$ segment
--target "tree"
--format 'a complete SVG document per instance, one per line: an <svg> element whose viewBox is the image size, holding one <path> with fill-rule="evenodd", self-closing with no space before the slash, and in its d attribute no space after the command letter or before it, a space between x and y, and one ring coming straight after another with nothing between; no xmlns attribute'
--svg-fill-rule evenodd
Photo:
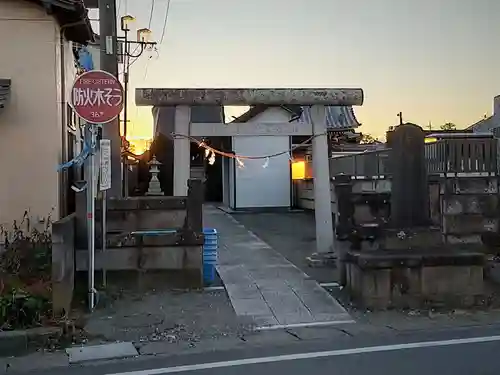
<svg viewBox="0 0 500 375"><path fill-rule="evenodd" d="M134 154L136 153L136 146L135 144L130 142L128 147L128 151Z"/></svg>
<svg viewBox="0 0 500 375"><path fill-rule="evenodd" d="M448 122L440 126L441 130L446 131L456 130L456 125L454 123Z"/></svg>
<svg viewBox="0 0 500 375"><path fill-rule="evenodd" d="M369 134L362 134L360 142L362 144L373 144L378 142L378 139Z"/></svg>

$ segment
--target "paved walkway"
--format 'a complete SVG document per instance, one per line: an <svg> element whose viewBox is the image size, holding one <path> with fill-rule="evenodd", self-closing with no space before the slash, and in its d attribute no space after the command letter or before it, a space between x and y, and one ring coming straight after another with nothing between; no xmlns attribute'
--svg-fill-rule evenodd
<svg viewBox="0 0 500 375"><path fill-rule="evenodd" d="M217 228L219 235L219 261L217 269L237 315L251 317L257 326L263 328L271 328L283 326L300 326L345 323L353 323L352 319L343 307L328 293L313 280L255 235L229 215L211 206L206 206L204 212L204 226Z"/></svg>

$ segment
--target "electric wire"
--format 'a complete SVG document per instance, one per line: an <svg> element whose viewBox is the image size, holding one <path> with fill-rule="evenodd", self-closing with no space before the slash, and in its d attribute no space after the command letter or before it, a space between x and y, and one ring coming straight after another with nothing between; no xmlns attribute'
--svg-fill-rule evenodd
<svg viewBox="0 0 500 375"><path fill-rule="evenodd" d="M171 2L171 0L167 0L167 1L162 29L160 40L158 44L159 46L157 51L158 57L159 57L163 41L166 34L167 25ZM147 78L149 68L149 64L152 58L152 56L150 56L146 63L143 80L144 82Z"/></svg>
<svg viewBox="0 0 500 375"><path fill-rule="evenodd" d="M151 5L150 13L149 17L148 28L149 29L151 28L152 20L153 15L155 6L155 0L152 0Z"/></svg>

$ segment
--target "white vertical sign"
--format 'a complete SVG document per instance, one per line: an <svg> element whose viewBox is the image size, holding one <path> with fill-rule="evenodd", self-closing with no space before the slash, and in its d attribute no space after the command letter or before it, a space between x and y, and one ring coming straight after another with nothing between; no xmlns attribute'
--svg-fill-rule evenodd
<svg viewBox="0 0 500 375"><path fill-rule="evenodd" d="M111 189L111 141L108 139L101 139L100 142L100 189L101 191Z"/></svg>

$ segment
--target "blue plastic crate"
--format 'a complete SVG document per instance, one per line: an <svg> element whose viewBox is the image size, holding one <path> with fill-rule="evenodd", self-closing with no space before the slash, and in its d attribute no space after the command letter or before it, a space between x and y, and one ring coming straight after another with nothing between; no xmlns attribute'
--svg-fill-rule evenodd
<svg viewBox="0 0 500 375"><path fill-rule="evenodd" d="M203 276L205 285L210 285L215 281L216 275L215 265L217 264L217 260L218 256L217 252L218 244L218 234L216 228L204 228L203 231L204 236L203 255Z"/></svg>
<svg viewBox="0 0 500 375"><path fill-rule="evenodd" d="M203 275L204 285L208 285L212 284L215 280L216 276L216 270L214 265L210 264L204 264L203 269Z"/></svg>
<svg viewBox="0 0 500 375"><path fill-rule="evenodd" d="M217 256L217 251L213 251L214 250L210 251L203 251L203 256Z"/></svg>
<svg viewBox="0 0 500 375"><path fill-rule="evenodd" d="M205 238L204 241L204 245L207 246L213 246L217 247L218 243L218 241L216 237L215 239L209 238Z"/></svg>
<svg viewBox="0 0 500 375"><path fill-rule="evenodd" d="M217 257L215 256L211 256L213 257L204 257L203 261L205 265L206 264L216 264L217 262Z"/></svg>

